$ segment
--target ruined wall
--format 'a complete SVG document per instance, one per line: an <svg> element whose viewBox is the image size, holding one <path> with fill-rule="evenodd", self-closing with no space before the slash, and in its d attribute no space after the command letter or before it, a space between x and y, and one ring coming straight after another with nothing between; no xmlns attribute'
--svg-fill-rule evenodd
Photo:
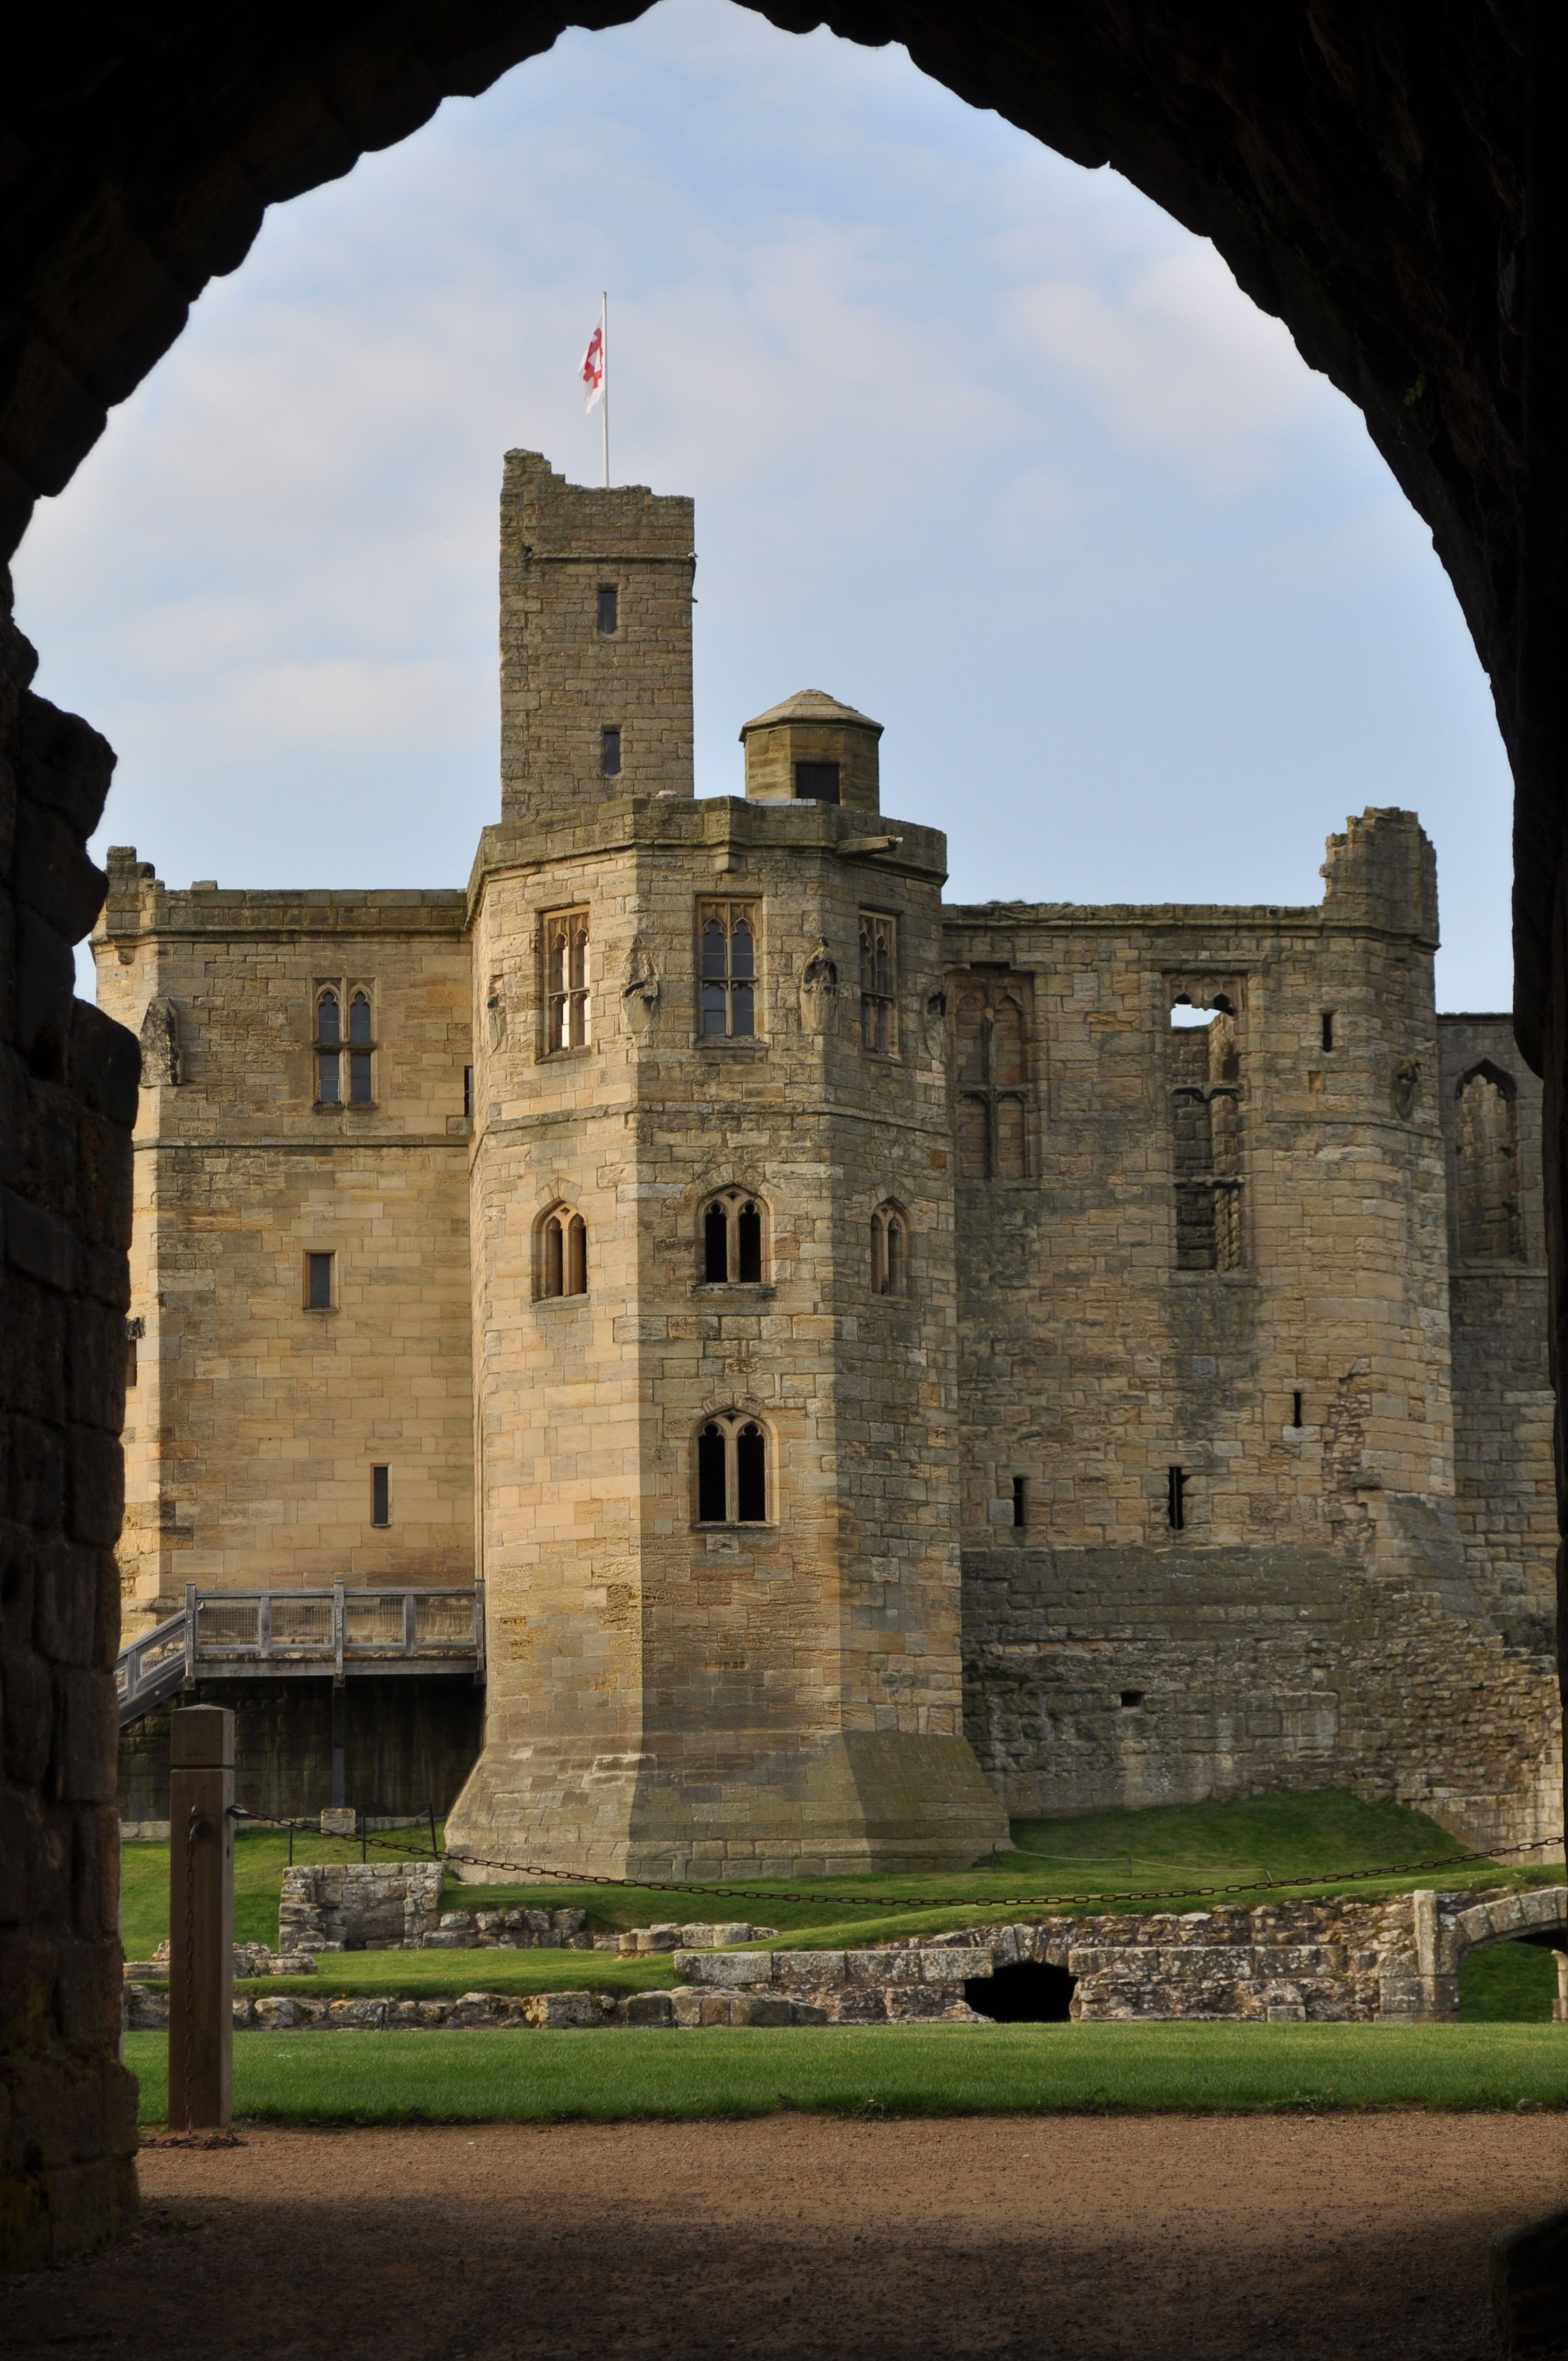
<svg viewBox="0 0 1568 2361"><path fill-rule="evenodd" d="M1438 1018L1441 1108L1449 1163L1450 1287L1457 1512L1472 1582L1491 1620L1514 1649L1549 1661L1554 1652L1557 1524L1552 1453L1553 1402L1549 1373L1545 1224L1541 1180L1541 1085L1519 1056L1508 1016L1444 1015Z"/></svg>
<svg viewBox="0 0 1568 2361"><path fill-rule="evenodd" d="M127 1510L120 1565L127 1614L142 1626L182 1603L184 1586L282 1587L386 1579L437 1584L472 1579L472 1441L468 1367L465 1068L468 1061L469 966L460 893L269 894L166 888L129 849L111 852L109 897L93 941L102 1005L140 1036L145 1082L137 1132L131 1318L137 1328L126 1431ZM323 990L338 1000L337 1099L324 1097L316 1042ZM368 1005L369 1097L351 1097L351 1003L362 992ZM311 1303L311 1255L331 1255L329 1302ZM374 1525L371 1468L388 1467L389 1523Z"/></svg>
<svg viewBox="0 0 1568 2361"><path fill-rule="evenodd" d="M1331 841L1321 909L967 908L949 912L963 1355L965 1623L970 1732L1014 1812L1082 1809L1336 1783L1419 1804L1470 1838L1520 1843L1556 1829L1554 1699L1540 1665L1519 1656L1472 1574L1459 1517L1448 1317L1449 1185L1431 972L1437 917L1431 851L1409 814L1370 813ZM1524 1475L1505 1475L1500 1522L1541 1479L1539 1438L1519 1440ZM1472 1502L1486 1473L1467 1443Z"/></svg>

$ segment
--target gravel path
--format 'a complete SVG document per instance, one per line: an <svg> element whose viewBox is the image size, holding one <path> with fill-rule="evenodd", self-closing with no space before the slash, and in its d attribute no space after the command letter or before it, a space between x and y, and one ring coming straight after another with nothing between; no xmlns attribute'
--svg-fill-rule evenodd
<svg viewBox="0 0 1568 2361"><path fill-rule="evenodd" d="M69 2270L10 2281L0 2299L0 2346L18 2356L98 2350L118 2361L528 2361L758 2355L923 2361L925 2356L1015 2355L1036 2361L1344 2361L1490 2360L1486 2244L1497 2228L1562 2205L1568 2187L1568 2125L1558 2115L967 2119L868 2124L784 2114L751 2123L298 2132L250 2129L232 2150L150 2149L140 2158L147 2223L129 2244Z"/></svg>

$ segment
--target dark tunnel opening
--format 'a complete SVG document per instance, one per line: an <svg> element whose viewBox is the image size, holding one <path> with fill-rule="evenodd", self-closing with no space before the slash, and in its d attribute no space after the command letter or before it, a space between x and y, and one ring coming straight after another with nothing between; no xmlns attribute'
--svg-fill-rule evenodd
<svg viewBox="0 0 1568 2361"><path fill-rule="evenodd" d="M1053 2023L1069 2021L1077 1979L1062 1967L1022 1961L1000 1968L990 1977L968 1979L963 1989L970 2007L997 2023Z"/></svg>

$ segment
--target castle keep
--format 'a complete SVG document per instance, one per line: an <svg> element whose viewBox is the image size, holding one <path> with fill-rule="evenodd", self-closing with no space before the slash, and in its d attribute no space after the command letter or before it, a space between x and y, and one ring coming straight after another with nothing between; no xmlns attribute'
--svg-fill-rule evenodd
<svg viewBox="0 0 1568 2361"><path fill-rule="evenodd" d="M964 1863L1006 1839L1006 1817L1337 1784L1420 1805L1470 1839L1524 1844L1555 1828L1551 1609L1554 1543L1536 1087L1501 1017L1434 1014L1435 862L1413 815L1372 809L1329 841L1322 904L1307 908L943 906L944 839L882 811L879 724L811 690L745 725L743 796L693 797L690 502L569 487L533 454L510 454L501 509L502 805L464 892L173 892L122 850L94 942L101 1005L143 1038L122 1580L131 1632L181 1612L190 1590L236 1697L255 1779L292 1809L310 1748L377 1807L452 1803L449 1841L483 1857L632 1874L805 1873ZM456 1676L413 1643L479 1583L484 1642ZM330 1594L338 1633L333 1677L291 1682L289 1643ZM345 1680L343 1633L358 1628L374 1679Z"/></svg>

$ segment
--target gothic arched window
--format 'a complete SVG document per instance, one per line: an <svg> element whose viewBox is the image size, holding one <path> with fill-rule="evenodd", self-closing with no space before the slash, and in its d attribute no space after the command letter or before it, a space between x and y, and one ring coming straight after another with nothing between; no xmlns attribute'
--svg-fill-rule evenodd
<svg viewBox="0 0 1568 2361"><path fill-rule="evenodd" d="M761 1422L739 1413L726 1413L706 1421L698 1430L696 1441L696 1506L698 1523L734 1524L763 1523L769 1521L768 1441Z"/></svg>
<svg viewBox="0 0 1568 2361"><path fill-rule="evenodd" d="M729 1188L709 1201L703 1213L701 1229L701 1268L703 1284L761 1284L764 1276L764 1213L760 1200L746 1191Z"/></svg>
<svg viewBox="0 0 1568 2361"><path fill-rule="evenodd" d="M906 1217L899 1207L890 1202L878 1208L872 1217L872 1285L873 1293L903 1297L908 1292L908 1230Z"/></svg>
<svg viewBox="0 0 1568 2361"><path fill-rule="evenodd" d="M587 1234L584 1218L566 1205L557 1205L545 1213L537 1227L535 1298L543 1300L583 1295L587 1291Z"/></svg>
<svg viewBox="0 0 1568 2361"><path fill-rule="evenodd" d="M1510 1077L1489 1063L1479 1064L1462 1079L1456 1093L1455 1156L1458 1245L1462 1260L1508 1260L1519 1258L1521 1249L1516 1088Z"/></svg>

